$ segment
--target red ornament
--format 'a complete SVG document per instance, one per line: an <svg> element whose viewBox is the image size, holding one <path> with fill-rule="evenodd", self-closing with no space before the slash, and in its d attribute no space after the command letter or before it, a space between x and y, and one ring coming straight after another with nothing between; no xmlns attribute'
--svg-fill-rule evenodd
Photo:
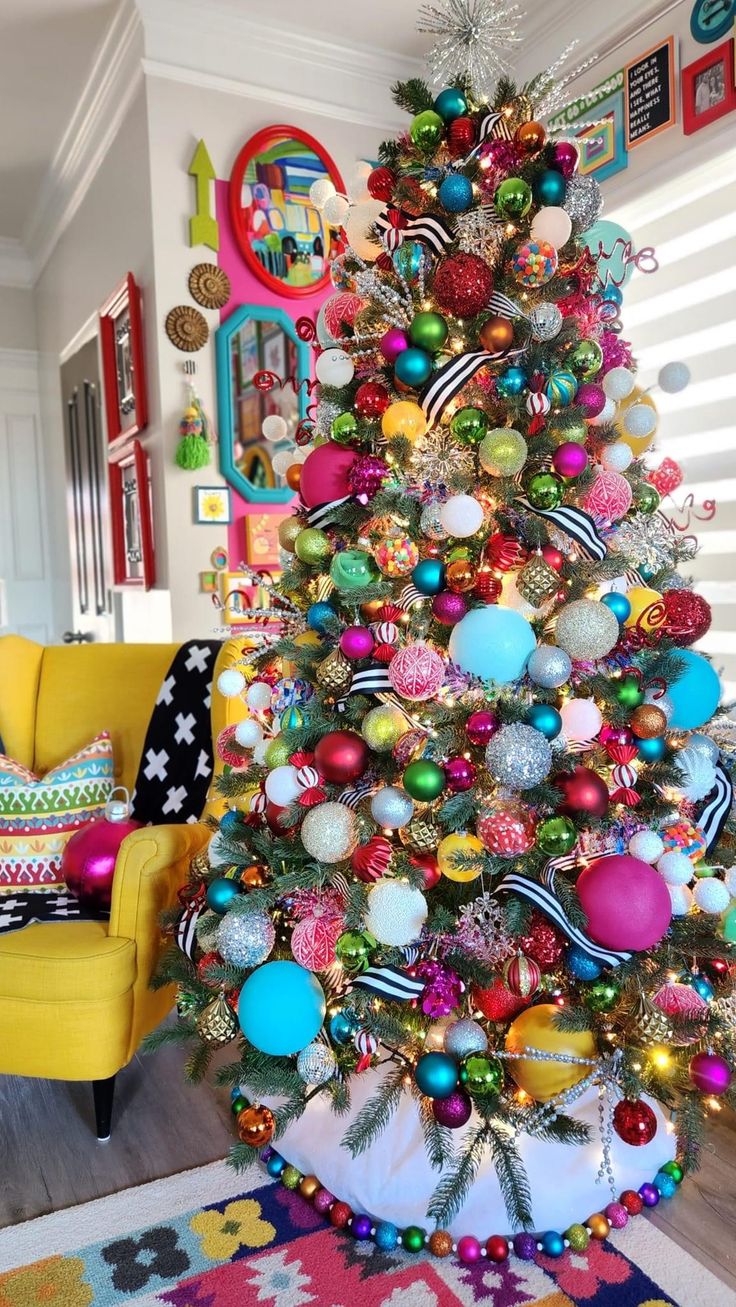
<svg viewBox="0 0 736 1307"><path fill-rule="evenodd" d="M548 544L543 547L541 552L542 557L547 564L557 572L561 571L564 564L565 558L561 551Z"/></svg>
<svg viewBox="0 0 736 1307"><path fill-rule="evenodd" d="M379 879L387 871L391 861L392 851L392 846L389 840L383 836L373 836L363 845L358 846L351 856L351 867L358 878L365 883L371 883Z"/></svg>
<svg viewBox="0 0 736 1307"><path fill-rule="evenodd" d="M528 559L528 551L516 537L500 532L495 532L486 541L483 552L483 559L490 566L504 572L510 571L522 566Z"/></svg>
<svg viewBox="0 0 736 1307"><path fill-rule="evenodd" d="M629 1215L634 1216L640 1214L643 1208L643 1201L639 1194L633 1190L624 1190L619 1198L619 1201Z"/></svg>
<svg viewBox="0 0 736 1307"><path fill-rule="evenodd" d="M703 637L710 628L712 617L711 607L703 597L693 591L676 589L663 592L662 600L665 610L664 631L681 645L690 645Z"/></svg>
<svg viewBox="0 0 736 1307"><path fill-rule="evenodd" d="M347 1203L340 1201L335 1201L332 1205L329 1212L329 1220L334 1227L341 1229L345 1227L353 1215L352 1210Z"/></svg>
<svg viewBox="0 0 736 1307"><path fill-rule="evenodd" d="M536 962L522 953L507 962L504 968L504 978L507 986L511 993L523 998L529 998L538 990L541 979L541 971Z"/></svg>
<svg viewBox="0 0 736 1307"><path fill-rule="evenodd" d="M458 253L442 259L438 264L433 283L434 297L441 308L459 317L470 317L478 313L487 305L493 286L492 271L483 259L476 255L464 253Z"/></svg>
<svg viewBox="0 0 736 1307"><path fill-rule="evenodd" d="M373 659L378 662L386 664L390 663L398 651L395 645L384 643L376 646L373 652Z"/></svg>
<svg viewBox="0 0 736 1307"><path fill-rule="evenodd" d="M472 1002L489 1021L500 1022L505 1021L515 1016L528 1005L528 1000L512 994L500 977L496 977L490 987L484 988L472 987Z"/></svg>
<svg viewBox="0 0 736 1307"><path fill-rule="evenodd" d="M373 169L367 180L367 189L372 199L386 202L391 200L396 180L394 173L387 167L380 166Z"/></svg>
<svg viewBox="0 0 736 1307"><path fill-rule="evenodd" d="M564 952L565 943L564 936L536 909L532 914L526 936L518 938L518 946L523 953L539 965L543 972L549 971L555 968L561 960Z"/></svg>
<svg viewBox="0 0 736 1307"><path fill-rule="evenodd" d="M488 802L476 820L476 833L488 851L495 856L508 857L520 856L534 846L536 831L536 816L526 805L507 798L499 798Z"/></svg>
<svg viewBox="0 0 736 1307"><path fill-rule="evenodd" d="M375 420L381 417L389 406L390 402L389 392L385 386L377 382L366 381L360 385L354 397L353 406L356 413L367 420Z"/></svg>
<svg viewBox="0 0 736 1307"><path fill-rule="evenodd" d="M445 672L445 663L440 655L424 643L418 642L406 646L398 652L389 665L389 678L394 689L403 697L411 701L423 701L434 697L443 683Z"/></svg>
<svg viewBox="0 0 736 1307"><path fill-rule="evenodd" d="M500 723L495 713L488 709L476 711L470 714L466 722L465 728L468 739L472 744L479 746L485 746L499 728Z"/></svg>
<svg viewBox="0 0 736 1307"><path fill-rule="evenodd" d="M325 910L318 916L319 909L315 907L314 914L298 922L292 933L291 942L292 953L296 961L308 971L322 971L336 961L335 944L344 927L344 919L340 916L336 916L332 910Z"/></svg>
<svg viewBox="0 0 736 1307"><path fill-rule="evenodd" d="M584 813L599 817L605 816L608 810L609 797L606 785L602 777L590 769L582 766L577 766L572 773L556 776L553 782L562 792L562 799L558 809L560 813L574 818Z"/></svg>
<svg viewBox="0 0 736 1307"><path fill-rule="evenodd" d="M267 800L265 811L266 821L271 831L277 835L283 835L295 828L300 819L298 814L290 821L287 815L290 809Z"/></svg>
<svg viewBox="0 0 736 1307"><path fill-rule="evenodd" d="M475 142L475 126L471 118L462 116L454 119L449 126L447 136L448 147L452 157L456 158L468 154Z"/></svg>
<svg viewBox="0 0 736 1307"><path fill-rule="evenodd" d="M662 498L671 493L683 482L684 476L683 471L679 464L669 457L665 457L658 467L648 472L645 477L657 490Z"/></svg>
<svg viewBox="0 0 736 1307"><path fill-rule="evenodd" d="M424 874L424 889L429 890L439 883L442 878L436 856L431 853L414 853L409 856L409 861L411 865L422 870Z"/></svg>
<svg viewBox="0 0 736 1307"><path fill-rule="evenodd" d="M650 1143L657 1133L657 1122L656 1117L651 1107L642 1100L630 1100L624 1099L617 1104L613 1114L613 1128L622 1140L632 1146L640 1146Z"/></svg>
<svg viewBox="0 0 736 1307"><path fill-rule="evenodd" d="M196 967L199 981L210 988L219 988L220 981L212 979L208 974L210 968L224 965L224 960L218 951L210 951L203 954L198 961Z"/></svg>
<svg viewBox="0 0 736 1307"><path fill-rule="evenodd" d="M361 735L353 731L333 731L322 737L317 744L315 750L315 765L326 780L333 783L345 783L361 776L367 767L370 755L369 747Z"/></svg>
<svg viewBox="0 0 736 1307"><path fill-rule="evenodd" d="M502 588L501 581L490 571L482 570L478 572L473 589L473 593L485 603L490 604L495 603L500 596Z"/></svg>
<svg viewBox="0 0 736 1307"><path fill-rule="evenodd" d="M487 1240L485 1245L488 1260L497 1263L503 1263L509 1256L509 1243L503 1236L497 1235L492 1235Z"/></svg>

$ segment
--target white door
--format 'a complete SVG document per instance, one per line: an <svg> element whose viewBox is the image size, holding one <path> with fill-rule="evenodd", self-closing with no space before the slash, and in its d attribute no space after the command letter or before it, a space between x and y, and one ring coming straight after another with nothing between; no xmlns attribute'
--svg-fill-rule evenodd
<svg viewBox="0 0 736 1307"><path fill-rule="evenodd" d="M33 351L0 350L0 633L19 634L43 644L53 642L56 633L51 629L52 583L50 572L39 407L37 360Z"/></svg>

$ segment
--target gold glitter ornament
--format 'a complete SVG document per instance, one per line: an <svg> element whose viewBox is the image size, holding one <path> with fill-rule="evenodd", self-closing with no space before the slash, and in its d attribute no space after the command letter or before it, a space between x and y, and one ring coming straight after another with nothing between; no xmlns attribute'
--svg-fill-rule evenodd
<svg viewBox="0 0 736 1307"><path fill-rule="evenodd" d="M207 1043L216 1045L229 1043L235 1036L237 1029L237 1021L235 1015L226 1000L224 994L220 993L204 1008L197 1019L196 1028L200 1038Z"/></svg>
<svg viewBox="0 0 736 1307"><path fill-rule="evenodd" d="M558 574L544 559L540 554L534 554L521 570L516 579L517 589L524 599L535 607L539 607L556 592L560 584L560 578Z"/></svg>
<svg viewBox="0 0 736 1307"><path fill-rule="evenodd" d="M440 833L437 827L431 822L427 821L422 817L415 817L408 825L400 829L399 836L402 844L418 853L429 853L434 851L438 846L440 838Z"/></svg>
<svg viewBox="0 0 736 1307"><path fill-rule="evenodd" d="M644 1045L670 1044L673 1033L673 1029L667 1017L646 995L642 993L634 1008L633 1015L634 1024L639 1037Z"/></svg>

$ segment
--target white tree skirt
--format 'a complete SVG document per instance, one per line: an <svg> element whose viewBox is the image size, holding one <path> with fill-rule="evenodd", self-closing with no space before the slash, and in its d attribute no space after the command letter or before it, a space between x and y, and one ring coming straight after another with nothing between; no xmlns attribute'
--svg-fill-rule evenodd
<svg viewBox="0 0 736 1307"><path fill-rule="evenodd" d="M374 1094L384 1072L378 1067L351 1078L351 1113L336 1117L320 1095L310 1102L302 1117L289 1127L277 1145L278 1151L304 1174L316 1174L325 1188L359 1212L366 1213L376 1220L392 1221L400 1228L414 1223L434 1228L426 1213L427 1204L441 1176L428 1163L417 1106L410 1094L404 1094L387 1127L364 1154L354 1158L340 1142L355 1115ZM535 1229L560 1231L602 1209L612 1200L607 1183L595 1183L601 1157L597 1091L591 1088L568 1113L591 1126L591 1143L581 1146L558 1144L520 1135L519 1148L530 1181ZM632 1147L613 1135L612 1156L616 1193L652 1180L658 1169L675 1155L675 1140L657 1103L647 1099L656 1114L659 1130L649 1145ZM511 1228L490 1156L485 1156L467 1202L449 1226L452 1235L473 1234L482 1239L493 1233L508 1233ZM474 1116L466 1127L454 1133L458 1151L466 1132L478 1122Z"/></svg>

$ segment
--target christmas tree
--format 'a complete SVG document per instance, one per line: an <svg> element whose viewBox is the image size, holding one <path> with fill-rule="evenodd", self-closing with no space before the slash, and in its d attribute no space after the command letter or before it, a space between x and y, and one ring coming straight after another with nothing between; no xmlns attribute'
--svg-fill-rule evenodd
<svg viewBox="0 0 736 1307"><path fill-rule="evenodd" d="M677 570L693 546L665 515L646 457L658 420L622 332L621 286L632 251L616 262L593 237L603 198L594 178L580 174L574 141L550 139L542 120L561 99L555 68L519 90L504 76L488 91L496 46L442 30L433 61L447 79L439 95L417 78L395 87L395 102L410 114L406 134L382 144L364 196L349 207L320 182L312 199L344 217L347 245L331 267L334 286L315 345L318 398L309 444L295 451L289 479L300 499L279 533L288 562L272 597L281 627L219 682L222 693L243 697L248 715L220 740L228 811L192 876L160 979L179 983L179 1024L157 1038L195 1040L189 1074L203 1076L214 1048L232 1040L236 1057L216 1073L233 1091L236 1167L258 1160L358 1238L474 1259L518 1256L582 1247L670 1193L696 1163L707 1113L732 1098L733 1034L731 747L716 671L691 645L709 628L709 608ZM355 1211L316 1179L329 1144L342 1143L345 1175L365 1153L387 1185L398 1163L392 1120L416 1120L436 1177L424 1208L400 1226L372 1208ZM524 1150L554 1147L544 1198L563 1192L578 1148L600 1169L599 1205L539 1236ZM456 1242L463 1205L492 1172L507 1209L484 1246L474 1234ZM622 1195L616 1187L616 1159L656 1140L660 1162ZM687 384L687 368L673 362L660 371L659 386L672 393ZM307 1138L308 1167L290 1161L289 1141L306 1120ZM457 72L457 51L466 52L476 84Z"/></svg>

